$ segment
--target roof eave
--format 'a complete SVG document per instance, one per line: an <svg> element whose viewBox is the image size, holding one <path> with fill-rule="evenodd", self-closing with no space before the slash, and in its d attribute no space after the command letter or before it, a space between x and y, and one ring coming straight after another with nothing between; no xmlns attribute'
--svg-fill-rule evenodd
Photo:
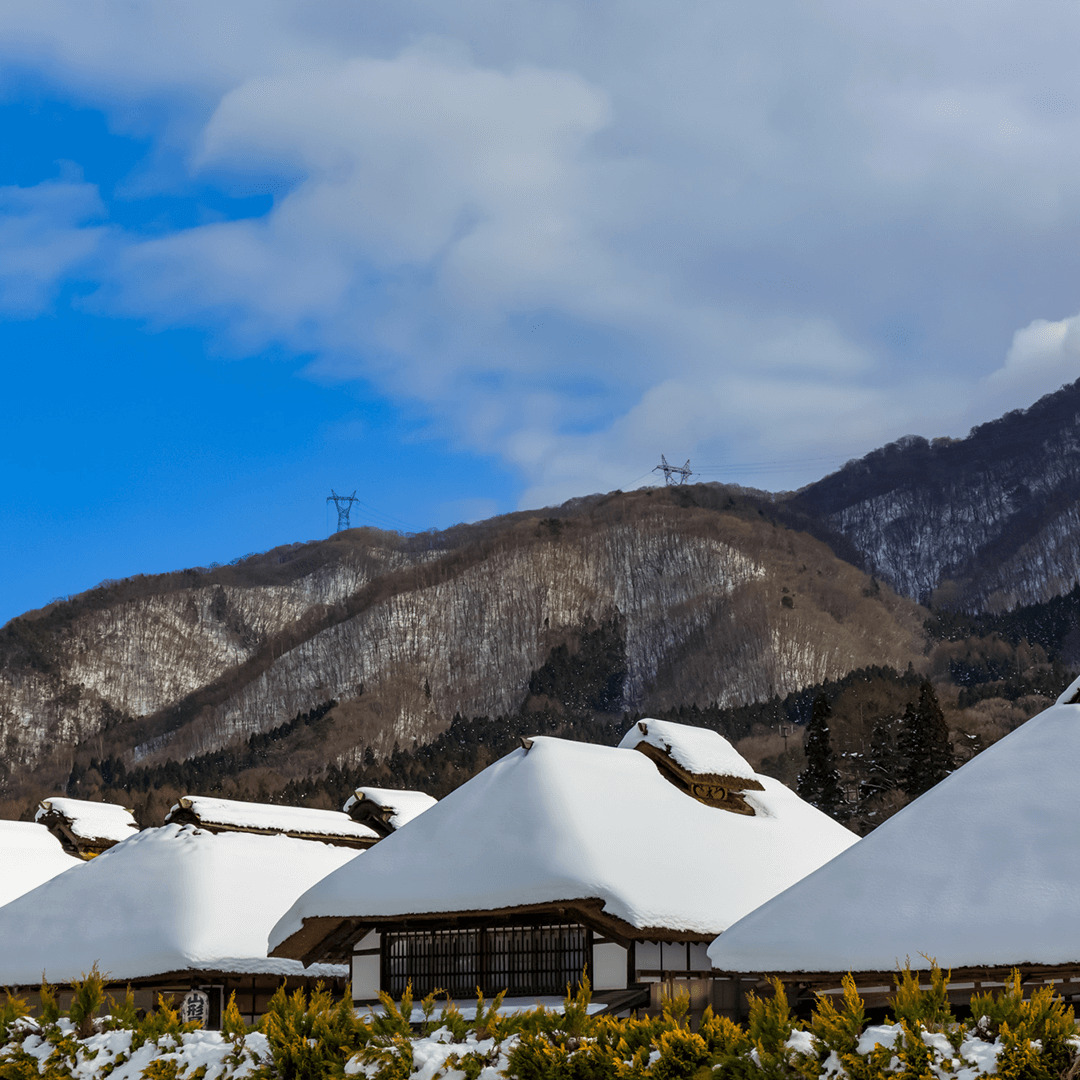
<svg viewBox="0 0 1080 1080"><path fill-rule="evenodd" d="M490 909L401 913L392 915L326 916L304 917L302 928L285 939L269 952L269 956L298 959L306 965L316 962L340 962L349 959L353 945L370 930L393 927L453 926L497 922L504 919L537 916L572 919L625 946L633 941L698 942L712 940L718 931L699 931L656 926L636 927L604 910L602 899L587 899L555 901Z"/></svg>

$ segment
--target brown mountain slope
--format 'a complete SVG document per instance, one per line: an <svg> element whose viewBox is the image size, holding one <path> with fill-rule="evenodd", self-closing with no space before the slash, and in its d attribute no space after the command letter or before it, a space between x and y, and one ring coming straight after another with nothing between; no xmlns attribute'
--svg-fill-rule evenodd
<svg viewBox="0 0 1080 1080"><path fill-rule="evenodd" d="M923 655L922 612L836 557L823 542L779 523L769 502L736 490L706 487L620 493L435 534L407 537L361 530L251 558L235 566L116 583L9 623L0 634L0 733L4 740L4 794L13 794L26 783L61 783L76 760L113 754L132 764L191 757L273 728L331 698L338 702L328 719L334 763L345 767L370 747L379 753L432 738L457 714L494 716L518 709L528 694L531 676L561 648L571 660L590 630L606 626L617 692L601 703L610 710L761 700L871 664L905 665ZM298 775L319 763L297 759Z"/></svg>

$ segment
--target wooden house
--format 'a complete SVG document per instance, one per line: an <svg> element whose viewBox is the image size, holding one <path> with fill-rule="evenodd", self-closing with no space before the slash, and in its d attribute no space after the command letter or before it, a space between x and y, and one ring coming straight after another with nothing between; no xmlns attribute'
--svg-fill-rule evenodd
<svg viewBox="0 0 1080 1080"><path fill-rule="evenodd" d="M266 943L269 930L295 899L324 876L363 854L353 849L279 835L219 833L173 824L138 832L93 860L51 879L0 908L0 986L16 987L31 999L43 976L54 984L70 983L96 964L116 988L132 985L139 1007L154 1008L159 993L179 999L191 989L203 989L210 998L209 1026L215 1027L230 993L235 992L240 1010L251 1023L263 1012L270 996L283 981L291 988L322 979L341 992L346 986L348 967L330 964L304 968L298 961L267 957Z"/></svg>
<svg viewBox="0 0 1080 1080"><path fill-rule="evenodd" d="M35 815L35 821L45 826L60 842L65 852L88 861L138 831L139 827L131 810L116 804L61 797L54 797L41 801Z"/></svg>
<svg viewBox="0 0 1080 1080"><path fill-rule="evenodd" d="M757 775L719 734L649 720L631 731L618 749L538 736L489 767L364 855L362 860L330 875L299 899L271 932L271 955L314 961L351 961L353 1000L370 1003L382 989L398 997L409 982L418 996L440 987L463 999L481 990L534 1000L561 995L587 973L597 999L612 1009L659 1006L662 993L687 988L697 1009L712 998L707 943L728 925L853 843L857 838L773 779Z"/></svg>
<svg viewBox="0 0 1080 1080"><path fill-rule="evenodd" d="M1080 679L1051 707L978 755L826 865L730 927L709 949L718 976L753 990L768 976L782 977L794 1001L807 1005L817 992L838 992L842 976L850 970L870 1006L883 1005L898 965L909 959L914 970L929 968L929 957L951 971L954 1000L965 1005L973 989L999 984L1017 967L1028 989L1052 981L1067 999L1080 1001L1080 843Z"/></svg>
<svg viewBox="0 0 1080 1080"><path fill-rule="evenodd" d="M82 860L65 853L58 839L43 825L29 822L0 820L0 907L69 869L82 866Z"/></svg>
<svg viewBox="0 0 1080 1080"><path fill-rule="evenodd" d="M388 789L373 787L358 787L343 807L343 811L356 821L376 831L381 838L397 830L434 805L437 800L422 791Z"/></svg>
<svg viewBox="0 0 1080 1080"><path fill-rule="evenodd" d="M283 835L340 846L360 849L369 847L380 839L381 833L353 819L345 812L222 799L214 797L184 795L171 809L165 820L167 824L190 824L213 833L234 832L261 835Z"/></svg>

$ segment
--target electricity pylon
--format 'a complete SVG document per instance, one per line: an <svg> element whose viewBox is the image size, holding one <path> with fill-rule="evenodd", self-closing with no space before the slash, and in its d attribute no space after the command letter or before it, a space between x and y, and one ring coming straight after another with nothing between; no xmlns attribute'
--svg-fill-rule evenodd
<svg viewBox="0 0 1080 1080"><path fill-rule="evenodd" d="M359 501L355 495L355 489L351 496L341 496L332 490L332 494L327 498L327 502L334 502L338 516L337 531L342 531L350 528L350 517L351 505Z"/></svg>
<svg viewBox="0 0 1080 1080"><path fill-rule="evenodd" d="M683 467L668 465L666 458L662 453L661 458L661 464L655 467L652 471L658 471L663 472L665 479L666 485L681 485L692 475L692 471L690 467L690 460L688 459Z"/></svg>

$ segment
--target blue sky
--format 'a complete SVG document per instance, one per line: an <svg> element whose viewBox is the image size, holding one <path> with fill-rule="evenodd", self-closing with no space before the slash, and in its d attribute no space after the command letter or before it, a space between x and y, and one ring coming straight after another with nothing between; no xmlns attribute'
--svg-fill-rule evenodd
<svg viewBox="0 0 1080 1080"><path fill-rule="evenodd" d="M899 434L956 434L1080 376L1080 78L1069 47L1080 30L1080 10L1063 3L817 0L759 5L664 5L628 2L289 2L38 2L0 5L0 362L3 366L0 620L109 578L203 564L326 534L329 488L360 497L356 521L412 531L649 481L658 456L692 461L700 476L778 490L802 485Z"/></svg>

